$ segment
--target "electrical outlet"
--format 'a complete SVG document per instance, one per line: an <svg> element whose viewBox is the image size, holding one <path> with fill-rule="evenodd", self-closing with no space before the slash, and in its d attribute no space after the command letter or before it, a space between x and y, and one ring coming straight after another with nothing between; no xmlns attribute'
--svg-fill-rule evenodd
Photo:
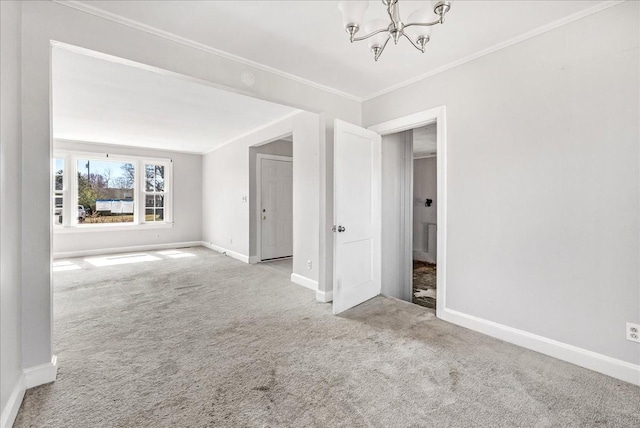
<svg viewBox="0 0 640 428"><path fill-rule="evenodd" d="M307 262L307 269L311 270L312 268L312 262L313 261L309 260Z"/></svg>
<svg viewBox="0 0 640 428"><path fill-rule="evenodd" d="M627 340L636 342L640 343L640 324L634 324L627 322L626 325L626 338Z"/></svg>

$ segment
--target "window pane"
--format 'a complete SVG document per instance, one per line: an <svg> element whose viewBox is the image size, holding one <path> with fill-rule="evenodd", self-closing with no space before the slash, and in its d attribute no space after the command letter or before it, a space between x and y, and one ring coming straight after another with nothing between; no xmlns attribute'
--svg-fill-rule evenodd
<svg viewBox="0 0 640 428"><path fill-rule="evenodd" d="M155 187L155 175L154 166L152 165L145 165L145 187L146 191L154 191Z"/></svg>
<svg viewBox="0 0 640 428"><path fill-rule="evenodd" d="M158 207L163 208L164 206L163 202L164 200L164 196L162 195L156 195L155 198L155 206Z"/></svg>
<svg viewBox="0 0 640 428"><path fill-rule="evenodd" d="M157 209L156 210L156 221L163 221L164 219L164 210L161 208Z"/></svg>
<svg viewBox="0 0 640 428"><path fill-rule="evenodd" d="M156 191L161 192L165 191L164 190L164 181L165 167L156 165L155 169Z"/></svg>
<svg viewBox="0 0 640 428"><path fill-rule="evenodd" d="M64 164L64 160L59 158L55 158L53 167L54 183L54 189L59 191L63 190L63 182Z"/></svg>
<svg viewBox="0 0 640 428"><path fill-rule="evenodd" d="M101 223L128 223L133 222L135 205L134 191L135 169L133 164L125 162L81 159L77 161L78 173L78 210L79 222L82 215L80 205L84 208L86 215L84 223L90 224Z"/></svg>

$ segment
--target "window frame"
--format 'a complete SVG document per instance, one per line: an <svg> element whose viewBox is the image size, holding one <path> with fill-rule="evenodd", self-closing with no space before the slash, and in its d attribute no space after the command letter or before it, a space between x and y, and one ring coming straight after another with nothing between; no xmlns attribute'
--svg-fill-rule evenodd
<svg viewBox="0 0 640 428"><path fill-rule="evenodd" d="M96 232L103 231L161 228L173 228L172 216L173 212L173 163L171 158L158 158L118 154L60 150L54 150L52 157L51 188L53 200L51 206L55 206L55 174L54 167L55 159L63 159L63 221L61 225L53 224L54 233ZM77 218L78 194L78 169L77 162L84 159L91 161L110 161L134 164L135 169L133 187L134 191L134 217L133 222L122 223L92 224L80 223ZM165 169L164 210L164 219L161 221L145 222L145 180L144 169L146 164L162 165Z"/></svg>

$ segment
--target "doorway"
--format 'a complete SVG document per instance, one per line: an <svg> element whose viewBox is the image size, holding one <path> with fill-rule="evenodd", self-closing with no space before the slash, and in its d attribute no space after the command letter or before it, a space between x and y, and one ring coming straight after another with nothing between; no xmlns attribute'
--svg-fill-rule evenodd
<svg viewBox="0 0 640 428"><path fill-rule="evenodd" d="M418 304L436 312L436 316L441 317L444 311L446 294L446 147L446 107L439 107L372 126L368 128L382 135L382 183L381 187L382 201L382 277L381 294Z"/></svg>
<svg viewBox="0 0 640 428"><path fill-rule="evenodd" d="M250 149L255 157L256 179L256 196L257 254L259 262L287 259L291 259L293 255L293 166L292 137L288 136Z"/></svg>
<svg viewBox="0 0 640 428"><path fill-rule="evenodd" d="M334 256L334 285L333 292L334 314L342 312L379 294L413 302L414 218L414 178L413 129L435 125L435 146L437 204L430 203L436 216L434 232L432 225L431 247L425 250L431 252L437 263L438 273L435 277L436 287L429 294L437 290L436 316L442 317L445 307L446 287L446 110L443 106L378 124L365 129L336 119L334 137ZM340 252L340 246L357 242L360 247L354 247L347 258ZM357 196L356 206L362 208L363 214L353 219L353 195ZM363 239L354 235L360 229L369 233ZM352 180L354 171L367 178ZM363 242L372 244L362 249Z"/></svg>

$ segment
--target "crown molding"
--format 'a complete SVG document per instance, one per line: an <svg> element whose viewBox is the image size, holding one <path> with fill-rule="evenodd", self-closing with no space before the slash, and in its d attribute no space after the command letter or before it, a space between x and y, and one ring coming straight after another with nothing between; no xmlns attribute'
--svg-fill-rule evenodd
<svg viewBox="0 0 640 428"><path fill-rule="evenodd" d="M124 25L203 51L227 59L300 83L356 102L362 102L362 98L354 95L283 71L216 48L192 40L122 16L107 11L77 0L50 0L56 3L62 5L87 13Z"/></svg>
<svg viewBox="0 0 640 428"><path fill-rule="evenodd" d="M468 56L428 72L402 82L391 86L362 98L362 103L423 80L487 55L534 37L601 11L621 3L627 0L610 0L599 3L594 6L550 23L518 36L497 44Z"/></svg>
<svg viewBox="0 0 640 428"><path fill-rule="evenodd" d="M518 43L550 31L624 2L625 0L608 0L515 37L428 72L404 81L363 97L360 97L280 70L180 36L104 10L78 0L50 0L56 3L106 19L191 47L267 72L283 77L350 100L362 103L431 77Z"/></svg>

